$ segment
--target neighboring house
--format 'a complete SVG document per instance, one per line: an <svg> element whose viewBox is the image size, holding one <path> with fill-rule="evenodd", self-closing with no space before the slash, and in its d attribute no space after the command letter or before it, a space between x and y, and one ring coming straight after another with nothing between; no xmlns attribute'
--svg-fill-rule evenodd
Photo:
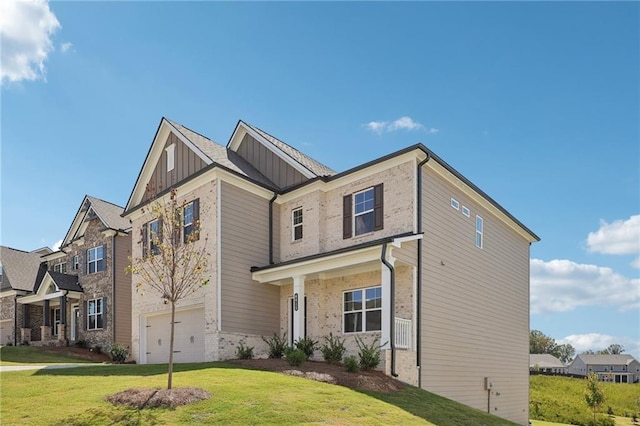
<svg viewBox="0 0 640 426"><path fill-rule="evenodd" d="M609 354L579 354L568 366L568 372L575 375L586 376L593 372L598 374L599 380L604 381L618 383L635 383L640 382L640 362L628 354L619 354L615 355Z"/></svg>
<svg viewBox="0 0 640 426"><path fill-rule="evenodd" d="M567 374L567 366L560 360L554 356L550 354L530 354L530 362L529 366L531 371L546 373L559 374Z"/></svg>
<svg viewBox="0 0 640 426"><path fill-rule="evenodd" d="M28 252L0 245L0 345L21 343L20 337L21 311L18 307L17 298L32 292L35 283L39 274L43 276L46 269L41 270L42 256L52 252L48 247Z"/></svg>
<svg viewBox="0 0 640 426"><path fill-rule="evenodd" d="M266 347L260 336L287 333L291 342L306 336L322 342L329 333L345 339L349 354L357 354L356 335L371 343L378 337L383 345L382 368L388 375L485 411L489 394L491 413L524 424L528 422L529 302L529 248L539 238L476 186L421 144L413 145L339 174L258 128L239 120L226 148L177 123L162 118L124 212L136 235L155 221L145 206L165 199L171 187L184 205L184 233L199 225L201 238L193 244L207 244L210 255L209 284L177 304L175 361L206 361L233 358L238 343L256 347L256 354L265 356ZM149 291L143 295L133 292L132 352L138 363L162 363L168 361L169 309L160 296ZM132 245L133 258L142 258L144 237ZM461 363L458 353L466 353L466 362Z"/></svg>
<svg viewBox="0 0 640 426"><path fill-rule="evenodd" d="M124 208L90 196L85 196L58 251L45 253L39 259L38 273L33 275L36 259L30 258L29 270L23 269L24 281L16 291L15 322L18 342L28 342L33 345L64 345L81 341L92 347L99 346L106 352L115 341L130 347L131 337L131 277L125 274L131 249L130 224L120 216Z"/></svg>

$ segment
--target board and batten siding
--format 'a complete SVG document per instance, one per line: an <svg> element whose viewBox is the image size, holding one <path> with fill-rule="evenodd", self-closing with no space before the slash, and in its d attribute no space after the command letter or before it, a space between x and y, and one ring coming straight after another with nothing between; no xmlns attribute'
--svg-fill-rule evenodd
<svg viewBox="0 0 640 426"><path fill-rule="evenodd" d="M113 295L114 305L115 325L114 338L115 342L131 347L132 307L132 283L131 274L127 274L125 271L129 263L128 257L131 255L132 241L131 233L124 236L115 236L115 272L114 276L115 284L115 294Z"/></svg>
<svg viewBox="0 0 640 426"><path fill-rule="evenodd" d="M303 175L278 156L264 145L248 134L244 137L237 150L237 153L271 181L280 188L285 188L300 183L307 180Z"/></svg>
<svg viewBox="0 0 640 426"><path fill-rule="evenodd" d="M484 378L489 377L494 385L490 396L489 411L493 414L521 424L528 423L529 356L529 242L498 218L482 208L428 167L425 167L422 184L423 210L422 340L421 345L422 385L425 389L487 412L488 396L484 386ZM482 249L476 247L475 215L480 215L484 221L484 245ZM461 203L459 211L451 207L452 197ZM462 205L470 209L470 218L462 214Z"/></svg>
<svg viewBox="0 0 640 426"><path fill-rule="evenodd" d="M250 270L251 266L263 266L269 264L269 200L253 194L227 183L223 182L221 186L221 284L221 327L223 331L247 334L269 335L280 330L279 287L265 284L260 284L252 280Z"/></svg>
<svg viewBox="0 0 640 426"><path fill-rule="evenodd" d="M206 166L206 163L192 150L183 143L174 133L170 133L165 143L159 160L156 165L151 177L147 183L149 190L143 196L143 202L153 197L154 193L158 193L168 188L172 185L194 174ZM175 143L174 154L174 170L167 172L167 153L166 148Z"/></svg>

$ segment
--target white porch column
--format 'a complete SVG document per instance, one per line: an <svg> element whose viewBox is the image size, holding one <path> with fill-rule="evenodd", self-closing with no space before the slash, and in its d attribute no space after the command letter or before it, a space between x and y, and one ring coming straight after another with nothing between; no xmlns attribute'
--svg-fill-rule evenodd
<svg viewBox="0 0 640 426"><path fill-rule="evenodd" d="M304 326L305 328L305 305L304 301L305 297L305 290L304 286L305 280L305 275L293 276L293 322L292 341L294 342L304 337L305 333Z"/></svg>
<svg viewBox="0 0 640 426"><path fill-rule="evenodd" d="M381 337L380 344L384 344L381 349L391 349L391 328L390 324L391 318L391 272L388 267L388 266L382 263L381 268L382 297L381 330ZM391 256L387 255L387 261L393 268L396 259Z"/></svg>

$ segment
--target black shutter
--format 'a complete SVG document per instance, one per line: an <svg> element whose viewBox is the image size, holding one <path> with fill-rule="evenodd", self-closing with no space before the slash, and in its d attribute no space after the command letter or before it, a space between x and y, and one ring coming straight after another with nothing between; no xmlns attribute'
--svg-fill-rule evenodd
<svg viewBox="0 0 640 426"><path fill-rule="evenodd" d="M106 329L107 327L106 320L107 322L107 299L108 298L104 297L102 299L102 327L99 327Z"/></svg>
<svg viewBox="0 0 640 426"><path fill-rule="evenodd" d="M173 244L177 246L181 241L181 237L184 225L183 218L183 207L178 207L175 212L174 224L173 228L173 240L174 238Z"/></svg>
<svg viewBox="0 0 640 426"><path fill-rule="evenodd" d="M142 255L145 259L148 255L148 251L147 253L148 247L148 224L146 223L142 225Z"/></svg>
<svg viewBox="0 0 640 426"><path fill-rule="evenodd" d="M89 330L89 301L85 301L84 306L84 330Z"/></svg>
<svg viewBox="0 0 640 426"><path fill-rule="evenodd" d="M374 231L382 230L383 228L383 184L379 184L374 187Z"/></svg>
<svg viewBox="0 0 640 426"><path fill-rule="evenodd" d="M105 243L102 247L103 256L102 260L102 264L98 263L98 266L101 268L98 270L102 271L106 270L107 262L107 246Z"/></svg>
<svg viewBox="0 0 640 426"><path fill-rule="evenodd" d="M157 244L158 246L161 242L162 244L163 234L163 222L162 218L159 218L158 221L158 235L156 236Z"/></svg>
<svg viewBox="0 0 640 426"><path fill-rule="evenodd" d="M84 250L84 258L82 259L83 263L83 269L85 276L88 272L88 250Z"/></svg>
<svg viewBox="0 0 640 426"><path fill-rule="evenodd" d="M352 237L352 195L350 194L343 197L343 239L347 239Z"/></svg>
<svg viewBox="0 0 640 426"><path fill-rule="evenodd" d="M195 232L194 236L193 241L199 240L199 198L198 198L193 201L193 232Z"/></svg>

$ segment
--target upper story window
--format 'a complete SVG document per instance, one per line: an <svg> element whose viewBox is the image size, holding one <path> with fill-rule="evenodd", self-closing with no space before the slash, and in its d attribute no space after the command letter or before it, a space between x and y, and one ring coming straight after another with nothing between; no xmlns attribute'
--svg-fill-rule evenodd
<svg viewBox="0 0 640 426"><path fill-rule="evenodd" d="M106 264L104 256L105 250L105 246L99 246L87 250L87 273L90 274L105 270L106 268Z"/></svg>
<svg viewBox="0 0 640 426"><path fill-rule="evenodd" d="M451 203L451 207L457 210L459 210L460 205L458 201L453 198L451 198L450 205Z"/></svg>
<svg viewBox="0 0 640 426"><path fill-rule="evenodd" d="M476 247L481 248L483 248L483 221L482 217L476 215Z"/></svg>
<svg viewBox="0 0 640 426"><path fill-rule="evenodd" d="M199 199L195 199L195 200L187 204L183 208L183 242L185 243L198 240L199 238L198 230L199 214Z"/></svg>
<svg viewBox="0 0 640 426"><path fill-rule="evenodd" d="M143 257L147 257L151 253L156 256L159 252L159 245L162 240L162 219L157 219L147 223L143 225L142 233L143 247Z"/></svg>
<svg viewBox="0 0 640 426"><path fill-rule="evenodd" d="M104 298L98 298L87 301L87 329L89 330L102 329L104 325Z"/></svg>
<svg viewBox="0 0 640 426"><path fill-rule="evenodd" d="M343 238L350 238L354 235L360 235L383 229L383 183L370 188L343 197Z"/></svg>
<svg viewBox="0 0 640 426"><path fill-rule="evenodd" d="M167 172L169 172L173 170L175 166L175 143L170 145L165 149L167 156Z"/></svg>
<svg viewBox="0 0 640 426"><path fill-rule="evenodd" d="M358 332L377 331L381 330L382 297L381 292L381 287L373 287L344 292L343 297L343 307L344 329L344 333Z"/></svg>
<svg viewBox="0 0 640 426"><path fill-rule="evenodd" d="M80 261L79 256L75 255L74 255L72 259L72 267L74 271L79 269L80 265Z"/></svg>
<svg viewBox="0 0 640 426"><path fill-rule="evenodd" d="M65 273L67 272L67 263L66 262L55 264L53 268L54 272Z"/></svg>
<svg viewBox="0 0 640 426"><path fill-rule="evenodd" d="M462 206L462 214L467 217L470 217L470 209L468 207L464 206Z"/></svg>
<svg viewBox="0 0 640 426"><path fill-rule="evenodd" d="M301 240L303 237L303 212L302 208L297 208L292 211L292 237L294 241Z"/></svg>

